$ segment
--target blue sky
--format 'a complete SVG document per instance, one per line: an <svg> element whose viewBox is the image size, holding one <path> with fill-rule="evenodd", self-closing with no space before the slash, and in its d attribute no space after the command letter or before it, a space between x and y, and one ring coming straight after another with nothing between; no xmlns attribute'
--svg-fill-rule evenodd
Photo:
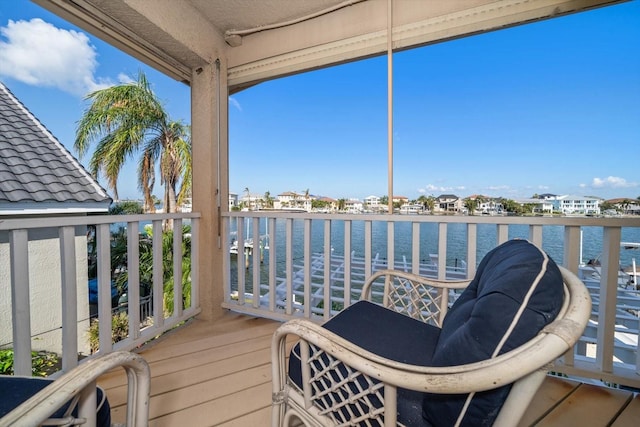
<svg viewBox="0 0 640 427"><path fill-rule="evenodd" d="M473 194L519 198L544 193L638 198L640 187L640 1L628 3L394 54L394 193L412 198L450 193L463 197ZM230 191L242 194L247 187L254 194L303 191L335 198L357 198L387 194L386 56L268 82L233 95L230 101ZM0 79L73 153L74 129L85 107L82 96L89 91L132 79L142 69L173 118L190 122L189 87L170 79L25 0L0 0ZM119 190L121 198L136 198L135 161L131 161L121 175Z"/></svg>

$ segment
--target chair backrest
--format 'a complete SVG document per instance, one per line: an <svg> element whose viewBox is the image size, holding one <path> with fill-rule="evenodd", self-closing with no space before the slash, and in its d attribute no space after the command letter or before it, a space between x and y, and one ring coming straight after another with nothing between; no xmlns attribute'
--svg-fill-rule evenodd
<svg viewBox="0 0 640 427"><path fill-rule="evenodd" d="M528 342L557 317L562 307L564 290L562 275L557 265L545 252L526 240L510 240L494 249L485 256L480 264L473 280L456 301L446 315L432 361L433 366L450 366L463 365L497 357ZM434 425L455 425L457 421L462 425L492 425L499 412L500 408L510 391L510 384L496 389L461 395L448 395L426 394L423 403L423 415Z"/></svg>

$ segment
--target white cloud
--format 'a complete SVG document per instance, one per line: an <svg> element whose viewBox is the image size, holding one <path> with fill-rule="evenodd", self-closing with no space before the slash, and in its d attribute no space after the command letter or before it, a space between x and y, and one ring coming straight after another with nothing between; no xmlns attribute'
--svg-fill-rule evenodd
<svg viewBox="0 0 640 427"><path fill-rule="evenodd" d="M487 190L494 191L509 191L511 188L509 186L505 185L499 185L497 186L489 186L488 185Z"/></svg>
<svg viewBox="0 0 640 427"><path fill-rule="evenodd" d="M27 21L8 21L7 27L0 27L0 76L6 76L30 85L56 88L75 95L84 96L89 92L110 86L112 83L94 76L98 63L96 59L97 51L85 34L77 31L60 29L38 18Z"/></svg>
<svg viewBox="0 0 640 427"><path fill-rule="evenodd" d="M442 193L456 191L462 191L467 188L464 186L439 186L431 184L427 184L424 188L418 190L419 193L435 193L437 192Z"/></svg>
<svg viewBox="0 0 640 427"><path fill-rule="evenodd" d="M230 96L229 99L229 104L235 107L238 111L242 111L242 108L239 102L235 98Z"/></svg>
<svg viewBox="0 0 640 427"><path fill-rule="evenodd" d="M632 182L628 182L623 178L619 177L609 176L609 177L602 179L598 177L592 179L591 188L629 188L636 187L640 184ZM582 183L581 187L585 186Z"/></svg>

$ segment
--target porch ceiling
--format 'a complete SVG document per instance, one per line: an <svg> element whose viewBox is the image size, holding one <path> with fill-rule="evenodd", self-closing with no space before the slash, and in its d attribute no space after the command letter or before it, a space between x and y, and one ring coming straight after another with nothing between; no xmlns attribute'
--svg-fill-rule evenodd
<svg viewBox="0 0 640 427"><path fill-rule="evenodd" d="M219 58L227 66L229 92L234 92L258 82L300 72L385 53L387 48L387 0L103 0L32 0L38 4L176 79L190 83L192 71ZM393 0L393 49L404 49L579 11L622 1L615 0Z"/></svg>

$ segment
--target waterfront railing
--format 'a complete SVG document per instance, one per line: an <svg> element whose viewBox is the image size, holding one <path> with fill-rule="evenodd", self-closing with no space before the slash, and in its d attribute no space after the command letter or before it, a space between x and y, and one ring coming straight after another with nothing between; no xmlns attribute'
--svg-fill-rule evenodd
<svg viewBox="0 0 640 427"><path fill-rule="evenodd" d="M584 335L574 349L556 362L553 370L563 375L579 376L618 385L640 388L640 353L638 349L638 332L640 328L640 299L635 282L621 280L620 264L630 263L634 256L620 252L621 242L640 241L640 218L461 216L290 213L273 211L244 211L224 214L225 246L231 248L225 259L225 307L239 312L281 320L303 317L322 322L359 299L360 288L366 277L380 269L391 267L440 279L472 278L479 262L487 252L504 241L514 238L525 238L542 247L556 262L582 277L591 291L593 302L593 314ZM599 259L598 276L594 276L587 260Z"/></svg>

